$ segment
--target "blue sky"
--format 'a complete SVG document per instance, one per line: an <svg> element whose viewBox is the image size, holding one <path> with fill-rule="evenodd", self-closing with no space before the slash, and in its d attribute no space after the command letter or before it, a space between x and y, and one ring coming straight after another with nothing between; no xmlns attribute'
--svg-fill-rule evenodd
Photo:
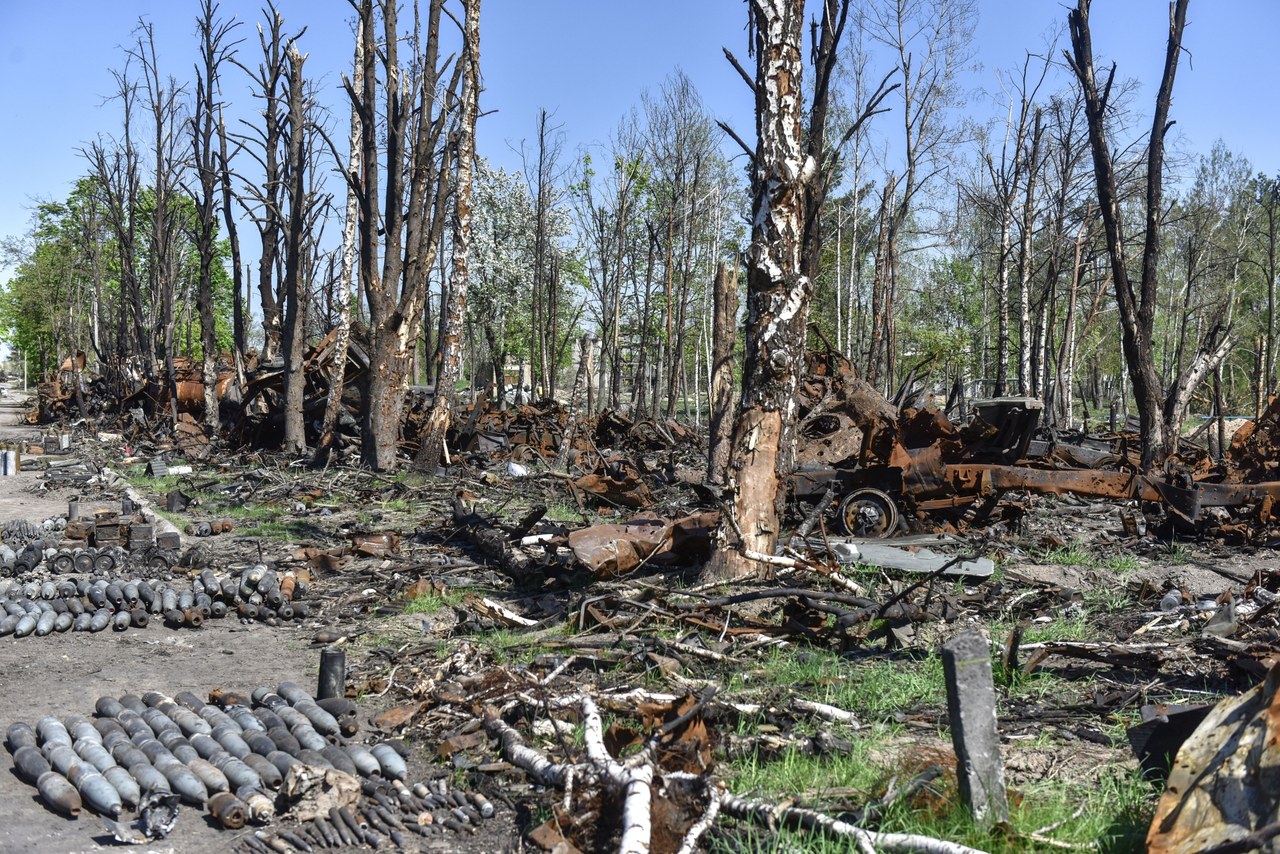
<svg viewBox="0 0 1280 854"><path fill-rule="evenodd" d="M480 120L479 153L504 166L519 167L513 148L531 134L537 109L546 106L563 127L565 152L605 140L622 115L678 66L693 79L709 109L750 138L752 127L750 95L720 54L726 45L746 63L745 4L737 0L484 0L482 19L482 66L486 87L481 108L496 112ZM113 132L119 119L114 105L102 102L113 86L108 69L122 65L122 50L140 16L154 22L164 71L186 81L193 76L195 0L0 0L0 219L0 236L21 234L28 226L33 200L62 197L87 166L76 151L100 132ZM1180 68L1172 113L1185 148L1206 152L1218 136L1251 160L1256 171L1280 172L1280 128L1274 92L1280 84L1280 57L1273 45L1280 28L1280 3L1275 0L1192 0L1185 45L1190 54ZM1093 19L1095 51L1119 62L1121 75L1144 83L1137 105L1148 111L1162 61L1168 14L1166 0L1094 0ZM1048 29L1064 21L1067 7L1058 0L978 0L979 18L975 39L977 69L966 80L969 89L993 86L995 69L1019 64L1025 50L1039 48ZM349 65L351 9L343 0L277 0L288 29L308 25L300 46L309 54L307 68L339 105L338 74ZM224 0L220 12L253 23L259 19L259 2ZM242 110L249 100L238 88L243 74L231 68L226 90ZM898 117L877 118L884 130L897 130ZM974 103L973 115L985 119L990 105ZM256 42L251 24L239 32Z"/></svg>

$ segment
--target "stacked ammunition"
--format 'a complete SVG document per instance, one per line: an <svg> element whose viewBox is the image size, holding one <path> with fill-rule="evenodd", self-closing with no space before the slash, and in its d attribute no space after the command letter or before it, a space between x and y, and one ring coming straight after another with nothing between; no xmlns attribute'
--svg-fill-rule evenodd
<svg viewBox="0 0 1280 854"><path fill-rule="evenodd" d="M190 578L149 579L88 573L113 571L117 553L85 550L72 557L73 569L85 568L86 575L76 578L0 582L0 637L44 636L54 632L79 631L100 632L109 626L117 631L147 627L151 617L160 617L166 626L197 628L207 619L235 615L243 621L258 620L274 626L305 618L310 612L308 604L299 600L306 594L309 576L291 571L278 572L261 563L234 574L222 577L209 568Z"/></svg>
<svg viewBox="0 0 1280 854"><path fill-rule="evenodd" d="M473 833L495 810L485 796L452 791L442 782L407 784L406 747L394 740L365 745L349 740L358 730L353 702L344 698L318 700L294 683L282 682L273 690L262 686L249 695L215 690L207 704L188 691L170 697L157 692L101 698L95 704L96 718L44 716L35 726L17 722L7 729L7 743L18 777L35 786L42 801L55 812L75 819L85 807L113 821L129 817L151 798L164 797L206 809L222 827L231 830L273 822L278 807L289 808L280 790L294 765L339 771L360 781L360 796L355 805L339 807L290 828L258 831L237 840L242 849L256 851L303 850L364 844L377 848L386 840L404 848L408 833L430 836L446 830ZM139 822L152 838L154 822ZM130 832L122 823L116 835L126 839Z"/></svg>

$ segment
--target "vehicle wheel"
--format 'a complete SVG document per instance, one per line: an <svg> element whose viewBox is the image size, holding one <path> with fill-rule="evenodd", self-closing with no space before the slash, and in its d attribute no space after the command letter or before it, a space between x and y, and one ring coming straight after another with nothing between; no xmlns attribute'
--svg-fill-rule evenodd
<svg viewBox="0 0 1280 854"><path fill-rule="evenodd" d="M862 488L852 492L841 501L837 511L837 516L841 526L848 535L860 537L885 537L897 528L899 517L898 511L892 498L884 492L870 488Z"/></svg>

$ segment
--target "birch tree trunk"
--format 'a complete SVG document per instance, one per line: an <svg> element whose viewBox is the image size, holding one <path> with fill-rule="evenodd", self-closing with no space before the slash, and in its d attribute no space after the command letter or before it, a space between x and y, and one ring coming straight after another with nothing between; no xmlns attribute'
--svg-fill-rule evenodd
<svg viewBox="0 0 1280 854"><path fill-rule="evenodd" d="M802 87L804 0L752 0L750 7L755 26L757 141L752 172L752 240L748 252L748 319L742 396L734 428L726 485L731 504L725 508L718 533L718 549L703 571L703 579L729 579L753 575L759 556L772 556L780 525L780 477L777 469L784 422L795 423L795 390L804 362L804 344L813 282L801 273L803 215L810 185L818 173L818 164L804 152Z"/></svg>
<svg viewBox="0 0 1280 854"><path fill-rule="evenodd" d="M435 472L441 458L452 413L456 386L461 373L461 359L468 290L469 256L472 232L472 194L475 153L475 128L478 110L480 41L479 22L481 0L465 0L461 114L457 131L457 177L452 263L444 333L440 342L441 361L432 406L422 433L415 468L422 471Z"/></svg>

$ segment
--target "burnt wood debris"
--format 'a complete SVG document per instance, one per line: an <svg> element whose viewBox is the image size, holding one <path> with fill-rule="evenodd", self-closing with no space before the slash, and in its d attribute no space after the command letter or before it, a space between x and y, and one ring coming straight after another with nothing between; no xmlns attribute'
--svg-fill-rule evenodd
<svg viewBox="0 0 1280 854"><path fill-rule="evenodd" d="M19 673L0 699L11 773L0 781L0 849L73 851L113 843L241 852L340 850L614 852L836 851L959 854L988 851L1270 852L1280 838L1272 727L1280 677L1280 405L1274 368L1278 185L1262 176L1214 215L1226 178L1203 170L1192 193L1173 187L1174 82L1194 31L1186 0L1172 2L1150 131L1126 149L1134 92L1095 52L1091 0L1072 2L1061 43L1000 76L1005 125L951 130L976 12L971 3L748 0L745 53L724 49L726 73L754 105L754 133L712 119L681 72L618 129L603 163L562 152L554 113L541 111L519 175L484 160L487 52L481 0L353 0L343 72L322 84L307 32L268 3L254 31L199 0L193 84L166 77L153 27L141 25L113 82L123 124L82 149L89 173L70 202L42 211L67 260L44 332L12 331L24 354L0 379L0 673ZM973 212L971 257L943 263L923 245L960 225L960 208ZM982 151L940 220L931 219L943 175L970 142ZM870 180L882 121L904 151L881 185ZM257 121L228 120L230 75L248 78ZM957 329L917 336L918 300ZM26 325L34 314L10 285L0 318ZM983 318L948 297L943 285L981 296ZM869 43L894 61L873 73ZM331 116L321 85L342 94ZM1246 277L1270 279L1245 299Z"/></svg>

